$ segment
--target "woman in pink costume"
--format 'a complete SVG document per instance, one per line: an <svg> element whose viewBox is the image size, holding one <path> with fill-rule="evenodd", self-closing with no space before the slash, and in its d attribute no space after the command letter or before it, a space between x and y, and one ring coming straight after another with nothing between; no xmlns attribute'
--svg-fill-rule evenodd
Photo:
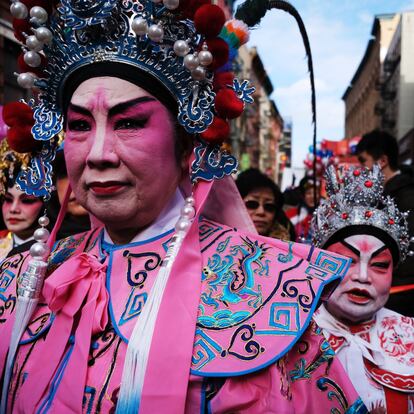
<svg viewBox="0 0 414 414"><path fill-rule="evenodd" d="M390 293L393 268L406 256L409 245L406 216L399 211L392 199L383 197L383 177L378 166L374 166L373 171L358 167L342 170L339 182L333 167L327 173L327 189L329 197L318 207L313 226L317 244L333 252L352 258L352 264L344 280L333 293L327 302L318 309L314 317L344 366L365 404L372 413L405 414L414 413L414 319L399 314L384 308Z"/></svg>
<svg viewBox="0 0 414 414"><path fill-rule="evenodd" d="M36 28L36 40L44 39L47 63L42 80L20 75L20 82L31 86L32 80L41 93L35 111L34 137L45 142L32 167L19 177L19 184L29 193L48 193L49 167L55 143L53 137L65 124L65 154L70 182L77 199L94 216L95 229L59 242L48 257L46 276L38 304L24 330L15 354L9 350L3 393L3 412L26 413L332 413L365 413L365 408L317 325L311 321L312 314L345 274L350 262L346 258L313 247L270 239L257 235L230 176L237 166L234 157L220 152L219 143L226 137L227 119L238 115L253 91L247 83L234 80L227 59L246 38L247 27L238 19L227 22L218 6L166 0L162 3L125 1L81 2L66 0L54 13L47 15L48 27L42 26L44 12L29 10L41 27ZM11 258L0 277L1 327L0 362L4 363L12 330L14 338L25 297L34 298L47 254L46 231L39 229L30 255ZM19 14L23 8L19 2L12 4L12 13ZM48 240L52 244L56 228Z"/></svg>

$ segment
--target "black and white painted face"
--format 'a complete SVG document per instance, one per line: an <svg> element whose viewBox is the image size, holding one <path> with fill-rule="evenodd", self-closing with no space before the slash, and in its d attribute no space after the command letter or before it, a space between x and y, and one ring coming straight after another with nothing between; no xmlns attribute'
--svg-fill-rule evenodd
<svg viewBox="0 0 414 414"><path fill-rule="evenodd" d="M328 247L327 250L346 256L352 259L352 263L344 279L331 296L327 304L328 311L336 317L336 318L345 322L357 323L371 319L378 310L384 306L389 296L389 292L392 280L393 261L391 253L387 246L379 239L371 235L362 234L352 236L338 242Z"/></svg>

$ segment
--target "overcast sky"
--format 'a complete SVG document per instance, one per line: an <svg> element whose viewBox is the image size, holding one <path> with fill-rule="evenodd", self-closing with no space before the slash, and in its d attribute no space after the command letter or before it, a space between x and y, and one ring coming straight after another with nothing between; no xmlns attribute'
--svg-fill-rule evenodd
<svg viewBox="0 0 414 414"><path fill-rule="evenodd" d="M370 37L374 15L414 9L414 0L292 0L291 2L301 14L307 28L313 53L317 93L318 130L318 140L325 139L338 140L344 138L344 105L341 98L358 66L363 56ZM256 46L274 87L273 97L283 117L291 118L293 125L293 166L301 166L312 140L309 81L303 45L294 19L284 12L274 10L267 13L259 28L251 33L249 46Z"/></svg>

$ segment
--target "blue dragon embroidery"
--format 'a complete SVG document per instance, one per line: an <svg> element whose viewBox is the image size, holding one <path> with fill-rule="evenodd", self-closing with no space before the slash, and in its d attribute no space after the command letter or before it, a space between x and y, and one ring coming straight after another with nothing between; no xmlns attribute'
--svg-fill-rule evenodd
<svg viewBox="0 0 414 414"><path fill-rule="evenodd" d="M263 302L263 298L260 284L255 283L258 277L265 275L267 276L268 268L268 264L265 258L265 254L266 248L255 241L253 242L245 237L243 244L230 247L230 253L223 257L216 253L209 259L207 265L203 270L203 280L208 282L208 292L202 294L202 303L217 310L222 302L227 308L242 301L247 301L248 306L253 310L257 309ZM210 327L227 327L236 322L239 322L252 314L249 310L234 312L228 309L216 311L212 316L202 314L199 318L199 324Z"/></svg>

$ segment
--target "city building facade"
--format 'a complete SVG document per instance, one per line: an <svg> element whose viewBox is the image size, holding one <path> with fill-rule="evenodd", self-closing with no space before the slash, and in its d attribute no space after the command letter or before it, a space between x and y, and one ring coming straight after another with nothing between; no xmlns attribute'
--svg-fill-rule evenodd
<svg viewBox="0 0 414 414"><path fill-rule="evenodd" d="M231 143L232 151L240 161L240 169L257 168L273 179L277 180L279 173L279 158L278 153L279 143L283 135L283 119L278 110L276 104L270 97L273 91L273 85L265 69L262 61L255 47L249 48L245 46L239 50L239 56L236 71L237 76L242 79L247 79L257 88L253 94L254 102L248 105L243 115L232 123Z"/></svg>
<svg viewBox="0 0 414 414"><path fill-rule="evenodd" d="M401 161L407 163L412 163L414 159L414 12L406 12L401 14L398 26L395 32L388 50L382 67L381 80L381 101L378 106L382 119L382 128L386 130L396 137L399 143Z"/></svg>
<svg viewBox="0 0 414 414"><path fill-rule="evenodd" d="M345 137L349 139L363 134L376 128L381 128L381 115L378 111L377 106L381 99L380 88L381 69L388 49L399 22L399 15L395 14L387 14L385 15L379 15L375 17L371 34L371 38L368 43L365 53L358 68L342 98L345 103Z"/></svg>
<svg viewBox="0 0 414 414"><path fill-rule="evenodd" d="M414 12L403 12L405 13L381 15L375 17L372 31L372 35L363 58L352 80L343 97L345 104L345 138L350 139L362 135L376 128L385 130L397 138L399 145L401 162L411 164L414 158Z"/></svg>

